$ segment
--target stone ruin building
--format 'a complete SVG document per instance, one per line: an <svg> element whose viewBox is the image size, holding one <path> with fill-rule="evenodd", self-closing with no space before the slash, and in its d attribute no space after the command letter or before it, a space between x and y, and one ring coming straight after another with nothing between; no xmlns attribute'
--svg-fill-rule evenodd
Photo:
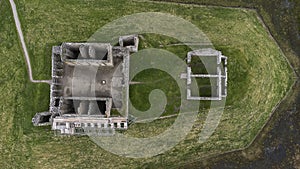
<svg viewBox="0 0 300 169"><path fill-rule="evenodd" d="M109 135L114 133L115 129L123 130L128 128L128 112L129 68L130 52L136 52L138 47L138 40L136 35L120 37L119 42L120 46L114 46L104 43L64 43L60 46L54 46L52 50L52 83L50 89L50 103L49 112L37 113L32 120L34 126L52 125L52 130L58 131L58 134L90 134Z"/></svg>
<svg viewBox="0 0 300 169"><path fill-rule="evenodd" d="M128 108L129 90L129 71L130 53L138 51L138 46L139 40L137 35L130 35L119 37L119 46L113 46L107 43L64 43L60 46L54 46L52 49L52 81L50 89L50 98L49 111L38 113L32 118L33 125L38 126L51 125L52 129L58 134L67 135L110 135L114 134L115 130L127 130L129 123L129 112ZM195 56L208 56L216 58L216 70L215 74L193 74L190 66L187 67L187 72L181 75L182 78L187 80L187 100L220 100L227 95L226 86L227 88L227 58L218 51L211 49L203 49L195 51L189 52L187 56L187 64L191 63L191 58ZM191 78L213 78L217 79L216 87L218 92L214 92L212 97L192 96L190 90ZM225 69L220 70L222 62Z"/></svg>
<svg viewBox="0 0 300 169"><path fill-rule="evenodd" d="M222 54L221 52L210 48L206 48L208 49L201 49L188 52L187 57L187 64L188 64L186 73L181 74L181 78L187 80L187 99L190 100L222 100L222 98L226 98L227 96L227 57L223 55ZM210 80L210 84L209 88L212 90L206 89L206 91L210 91L209 95L202 95L200 92L200 95L194 95L192 90L191 88L192 82L192 78L199 78L204 79L206 78ZM206 62L207 65L201 65L201 67L205 67L205 69L209 72L197 72L197 70L192 70L192 66L190 66L194 57L197 57Z"/></svg>

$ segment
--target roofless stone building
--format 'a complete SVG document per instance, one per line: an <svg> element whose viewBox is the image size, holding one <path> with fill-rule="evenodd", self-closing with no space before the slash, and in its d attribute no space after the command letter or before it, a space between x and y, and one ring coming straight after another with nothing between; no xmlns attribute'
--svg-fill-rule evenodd
<svg viewBox="0 0 300 169"><path fill-rule="evenodd" d="M32 120L33 124L37 126L47 125L51 125L53 130L58 131L59 134L89 134L109 135L114 133L115 129L127 129L128 125L128 112L129 68L130 52L137 52L138 42L137 36L132 36L120 37L120 42L121 46L114 46L104 43L64 43L60 46L54 46L52 50L52 82L50 90L50 107L48 112L37 113Z"/></svg>

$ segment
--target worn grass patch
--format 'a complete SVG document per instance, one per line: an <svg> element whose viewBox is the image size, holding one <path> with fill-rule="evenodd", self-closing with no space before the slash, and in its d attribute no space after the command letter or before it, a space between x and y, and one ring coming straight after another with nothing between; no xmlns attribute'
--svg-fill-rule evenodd
<svg viewBox="0 0 300 169"><path fill-rule="evenodd" d="M225 110L221 122L214 135L204 144L197 144L198 135L208 112L202 108L193 130L184 141L166 153L155 157L144 159L133 159L120 157L105 151L96 145L86 137L55 137L47 127L36 128L31 125L31 118L36 112L47 110L49 101L49 88L46 84L37 85L29 82L24 61L14 25L8 1L1 1L0 30L1 30L0 39L1 77L0 89L2 96L6 96L0 101L1 109L1 126L0 147L1 151L0 162L4 168L60 168L112 168L153 167L159 165L176 165L180 161L194 160L206 155L244 147L248 145L269 117L272 109L283 97L292 83L292 72L279 49L266 32L253 11L218 8L210 8L169 4L159 4L142 2L120 1L86 1L72 0L68 1L56 0L29 0L27 1L18 1L17 5L32 63L34 78L39 79L50 79L51 46L67 41L85 41L99 28L110 21L125 15L140 12L159 11L179 16L190 21L201 29L211 40L217 49L222 51L229 59L228 72L229 77L228 96ZM144 128L150 133L171 124L174 119L168 119L161 123L157 121L148 126L132 126L131 134L141 137L145 137ZM148 107L139 105L148 101L139 93L148 91L156 86L149 85L145 90L137 88L131 91L136 97L133 104L143 110ZM183 47L166 46L165 48L172 52L184 57L187 49ZM147 42L156 41L157 46L170 41L162 41L150 36ZM149 81L154 78L149 71L139 77ZM170 98L177 94L170 93ZM162 77L168 77L161 72ZM137 98L144 99L142 103ZM168 83L173 84L172 78ZM169 112L174 111L171 106Z"/></svg>

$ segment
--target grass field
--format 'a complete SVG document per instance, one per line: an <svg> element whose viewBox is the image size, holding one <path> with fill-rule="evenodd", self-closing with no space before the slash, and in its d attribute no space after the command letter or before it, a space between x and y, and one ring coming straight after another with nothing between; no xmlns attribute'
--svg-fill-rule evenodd
<svg viewBox="0 0 300 169"><path fill-rule="evenodd" d="M51 46L67 41L85 41L99 28L105 24L124 15L140 12L159 11L179 16L191 22L200 28L210 39L218 50L222 50L223 54L229 57L228 73L229 77L228 96L222 120L214 135L204 144L197 144L197 137L207 113L204 109L200 114L193 130L183 142L164 154L152 158L142 159L133 159L120 157L107 152L96 145L87 137L55 137L48 127L33 127L31 123L32 116L37 112L47 110L49 101L49 87L45 84L33 84L29 82L24 60L14 25L8 1L0 1L0 31L0 57L2 61L1 68L0 92L4 98L0 101L1 109L0 162L1 168L59 168L100 168L151 167L159 165L175 165L180 162L198 159L206 155L244 147L248 145L269 117L273 108L285 95L292 83L293 74L282 54L258 20L255 12L246 10L217 8L209 8L193 6L124 1L104 1L98 2L90 0L86 1L73 0L67 1L58 0L54 1L46 0L42 1L34 0L16 2L22 24L25 40L29 49L35 79L50 79L50 66ZM128 130L128 134L140 137L157 134L172 123L175 119L160 120L147 125L134 125ZM164 84L156 83L151 85L139 86L131 90L133 104L142 110L147 110L147 100L140 93L147 92L156 87ZM152 76L153 70L140 73L136 78L137 80L150 81L157 80ZM154 46L160 45L158 39L145 35L145 43ZM164 47L168 50L183 56L187 48ZM176 88L175 82L162 72L157 72L167 79L169 84ZM165 113L172 113L175 109L172 103ZM171 92L169 96L171 99L175 94ZM174 105L179 105L175 99Z"/></svg>

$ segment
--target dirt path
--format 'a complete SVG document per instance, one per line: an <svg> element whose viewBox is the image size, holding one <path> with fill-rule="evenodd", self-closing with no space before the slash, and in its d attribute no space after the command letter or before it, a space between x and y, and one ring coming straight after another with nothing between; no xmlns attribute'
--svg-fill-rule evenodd
<svg viewBox="0 0 300 169"><path fill-rule="evenodd" d="M46 83L51 84L52 81L50 80L34 80L32 74L32 70L30 62L30 60L26 45L24 39L23 33L22 32L21 25L19 20L17 11L16 6L13 0L10 0L11 7L13 12L13 15L15 23L19 37L22 47L26 62L28 72L30 81L34 83Z"/></svg>
<svg viewBox="0 0 300 169"><path fill-rule="evenodd" d="M156 118L147 119L139 120L135 121L135 123L140 123L143 122L141 123L146 122L150 120L158 120L170 118L178 116L178 114L174 114L172 115L163 116Z"/></svg>

